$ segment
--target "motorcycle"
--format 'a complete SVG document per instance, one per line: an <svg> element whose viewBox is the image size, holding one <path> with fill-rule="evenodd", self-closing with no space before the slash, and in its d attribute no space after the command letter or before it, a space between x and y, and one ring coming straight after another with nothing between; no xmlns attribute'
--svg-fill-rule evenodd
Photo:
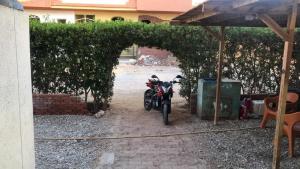
<svg viewBox="0 0 300 169"><path fill-rule="evenodd" d="M165 81L160 81L160 80L156 75L152 75L148 82L147 81L146 86L150 88L146 90L144 94L144 106L145 110L150 111L151 109L160 110L163 116L163 120L165 125L168 125L169 121L168 122L168 117L171 112L171 99L173 96L174 91L173 90L173 84L178 83L180 83L180 80L184 78L178 74L173 80L169 82ZM178 79L178 81L175 80Z"/></svg>

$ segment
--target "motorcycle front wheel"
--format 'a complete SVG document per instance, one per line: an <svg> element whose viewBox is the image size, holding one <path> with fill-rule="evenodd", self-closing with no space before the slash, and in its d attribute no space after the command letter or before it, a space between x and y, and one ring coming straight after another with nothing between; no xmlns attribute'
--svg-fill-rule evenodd
<svg viewBox="0 0 300 169"><path fill-rule="evenodd" d="M145 110L150 111L152 108L152 93L151 95L152 91L150 89L148 90L146 90L144 94L144 106Z"/></svg>
<svg viewBox="0 0 300 169"><path fill-rule="evenodd" d="M171 111L168 109L171 107L166 104L163 104L162 107L163 120L165 125L168 125L169 121L168 120L168 115L169 113L167 112Z"/></svg>

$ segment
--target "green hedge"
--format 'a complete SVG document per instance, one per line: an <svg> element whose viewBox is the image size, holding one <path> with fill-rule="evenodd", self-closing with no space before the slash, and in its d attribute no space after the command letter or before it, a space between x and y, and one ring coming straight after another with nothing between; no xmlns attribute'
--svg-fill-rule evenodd
<svg viewBox="0 0 300 169"><path fill-rule="evenodd" d="M223 78L227 78L240 80L242 84L242 90L243 94L259 94L278 93L280 88L280 79L282 64L282 59L284 43L272 32L267 28L227 28L225 32L226 33L225 50L223 73ZM205 42L201 45L207 45L205 50L199 50L203 57L198 57L199 52L192 52L190 57L186 57L186 60L180 59L181 63L180 67L187 78L189 80L183 83L180 93L189 100L190 93L195 93L197 89L197 79L202 78L216 78L217 49L218 45L214 38L211 38L212 43ZM300 88L300 34L297 30L295 38L295 44L291 68L289 87L292 88ZM205 36L208 37L210 36L205 32Z"/></svg>
<svg viewBox="0 0 300 169"><path fill-rule="evenodd" d="M226 61L224 69L224 76L229 78L241 80L243 93L248 94L271 93L275 93L279 92L280 84L280 76L282 65L282 60L284 44L283 41L267 28L231 28L226 32L227 36L225 61ZM290 81L290 87L299 87L300 68L298 63L300 54L299 49L300 35L297 31L295 41L295 47L292 61Z"/></svg>
<svg viewBox="0 0 300 169"><path fill-rule="evenodd" d="M188 99L191 92L196 92L197 78L211 77L215 77L216 61L218 46L218 42L199 27L194 27L172 26L165 24L146 24L135 22L104 22L77 24L66 24L46 23L44 24L33 22L30 24L31 46L31 52L33 87L34 92L43 93L69 93L78 95L85 94L86 97L90 92L94 97L94 103L100 105L109 102L113 93L112 91L114 78L113 69L118 63L117 57L121 54L122 50L134 44L141 46L156 47L172 51L180 62L179 66L187 80L182 85L180 94ZM226 49L224 73L225 77L242 80L244 94L258 93L276 92L278 88L283 42L272 33L266 29L254 29L232 28L226 30ZM298 84L299 80L299 65L296 58L293 65L292 84ZM298 58L298 51L294 57ZM298 46L299 38L296 38Z"/></svg>
<svg viewBox="0 0 300 169"><path fill-rule="evenodd" d="M200 62L203 51L208 49L206 43L212 43L206 37L202 30L194 27L175 27L164 24L158 25L128 22L103 22L79 24L70 24L42 23L33 22L30 24L31 46L31 54L33 85L34 92L43 93L69 93L78 95L85 94L86 97L90 91L94 98L94 103L99 104L107 103L111 100L114 77L112 70L118 63L117 59L122 50L134 44L142 46L156 47L169 50L175 54L184 64L188 63L185 57L197 57ZM194 52L198 53L195 56Z"/></svg>

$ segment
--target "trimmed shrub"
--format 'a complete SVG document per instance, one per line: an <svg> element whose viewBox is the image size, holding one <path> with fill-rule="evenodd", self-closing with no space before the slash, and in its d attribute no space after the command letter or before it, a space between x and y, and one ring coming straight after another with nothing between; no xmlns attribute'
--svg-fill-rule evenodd
<svg viewBox="0 0 300 169"><path fill-rule="evenodd" d="M270 93L274 94L279 92L281 75L283 48L284 44L283 41L267 28L227 28L225 32L226 33L225 50L223 72L223 78L227 78L240 80L242 84L242 90L243 94L266 94ZM186 60L182 59L180 67L183 73L187 77L187 81L183 82L180 94L189 100L190 94L197 92L197 80L200 78L216 78L217 49L218 45L214 38L207 38L209 34L205 33L205 39L212 39L211 42L201 43L209 50L200 50L201 57L197 57L198 53L194 52L191 53L192 57L185 57ZM300 66L299 62L300 56L300 33L296 32L295 44L291 67L290 81L289 84L290 88L300 88Z"/></svg>
<svg viewBox="0 0 300 169"><path fill-rule="evenodd" d="M226 44L224 72L224 76L233 79L239 79L242 83L242 90L244 94L258 94L275 93L279 92L282 64L283 49L284 45L283 41L267 28L232 28L226 31L227 39ZM290 82L290 87L299 87L299 64L297 64L299 56L299 34L297 31L296 36L296 44L292 60Z"/></svg>
<svg viewBox="0 0 300 169"><path fill-rule="evenodd" d="M199 62L205 60L207 54L214 54L214 50L208 50L206 42L212 47L211 42L201 29L194 27L182 27L172 26L165 24L146 24L134 22L100 22L94 23L72 24L42 23L32 22L30 26L31 44L31 54L33 85L33 91L37 93L65 93L79 95L84 94L86 99L89 93L93 96L95 105L100 105L107 104L110 100L113 93L112 91L114 78L113 69L118 63L117 59L120 55L122 50L134 44L141 46L156 47L168 50L174 53L182 63L181 67L188 65L190 72L199 71L199 69L207 71L205 66L201 68L203 62ZM189 75L187 69L183 69L185 75ZM199 60L194 64L192 57ZM207 51L204 58L203 51ZM193 75L187 77L195 79Z"/></svg>
<svg viewBox="0 0 300 169"><path fill-rule="evenodd" d="M94 98L94 105L99 106L108 104L113 94L114 75L113 70L118 63L118 58L121 54L122 50L135 44L140 46L155 47L171 51L177 58L181 62L179 66L187 80L182 82L180 94L189 101L190 94L196 92L198 79L207 77L216 78L216 60L218 48L218 42L200 27L173 26L166 24L147 24L136 22L104 22L73 24L41 23L34 22L30 23L32 75L33 92L38 93L63 93L79 95L84 94L87 102L87 97L90 93ZM266 29L231 28L226 30L226 46L224 72L224 77L241 80L244 94L271 93L278 91L281 67L281 61L283 42L279 39L270 31ZM292 67L291 82L293 86L299 85L299 77L300 67L298 63L299 57L299 52L295 51ZM295 49L299 49L299 34L297 34Z"/></svg>

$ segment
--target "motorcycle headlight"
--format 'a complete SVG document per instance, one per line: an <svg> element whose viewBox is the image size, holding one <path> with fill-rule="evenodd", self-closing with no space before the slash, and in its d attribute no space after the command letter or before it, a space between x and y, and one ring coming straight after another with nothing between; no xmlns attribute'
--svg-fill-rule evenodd
<svg viewBox="0 0 300 169"><path fill-rule="evenodd" d="M162 87L164 93L168 93L171 88L171 86L167 88L163 86Z"/></svg>
<svg viewBox="0 0 300 169"><path fill-rule="evenodd" d="M167 88L163 86L162 85L163 92L166 93L167 93Z"/></svg>
<svg viewBox="0 0 300 169"><path fill-rule="evenodd" d="M168 93L171 89L171 86L170 85L167 89Z"/></svg>

